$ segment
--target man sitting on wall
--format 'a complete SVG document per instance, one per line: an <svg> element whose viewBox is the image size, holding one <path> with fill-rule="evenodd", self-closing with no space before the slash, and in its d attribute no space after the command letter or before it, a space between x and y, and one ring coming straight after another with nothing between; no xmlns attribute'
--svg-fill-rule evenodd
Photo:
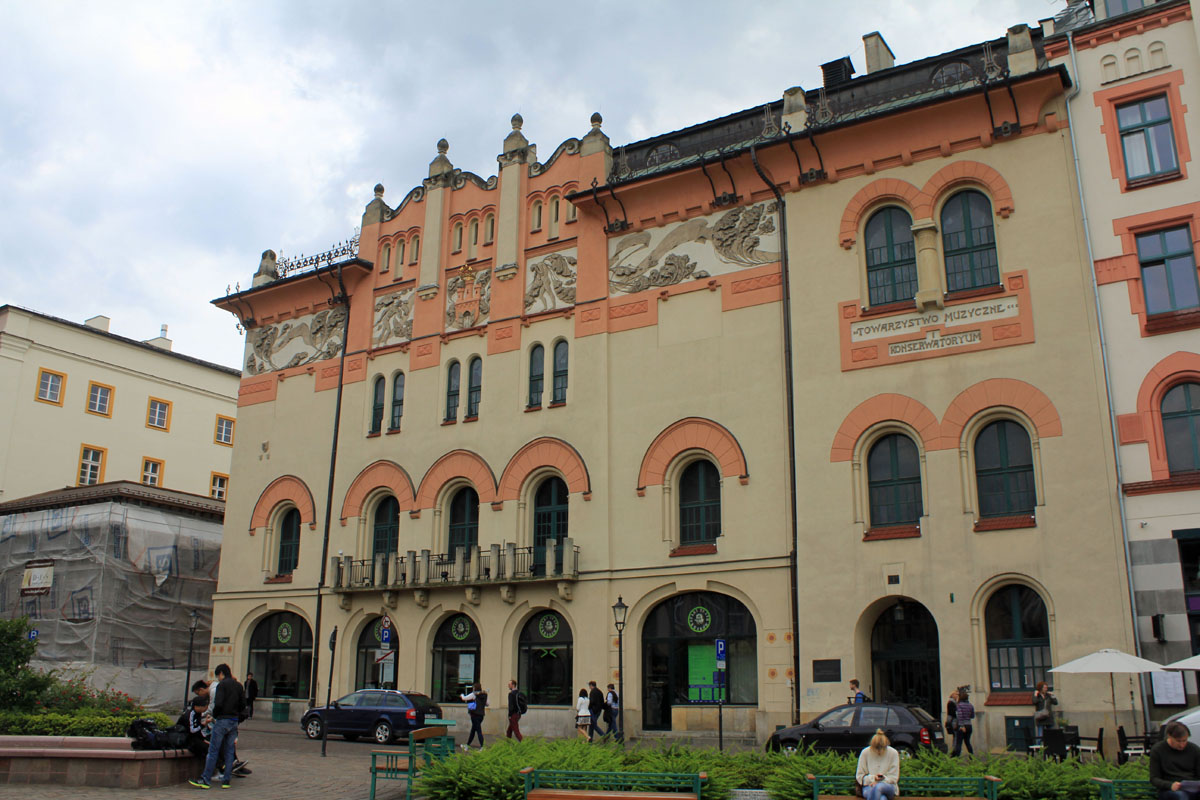
<svg viewBox="0 0 1200 800"><path fill-rule="evenodd" d="M1149 756L1149 776L1151 784L1158 790L1159 800L1198 800L1200 796L1200 746L1189 742L1190 730L1181 722L1171 722L1164 728L1165 738L1151 748Z"/></svg>

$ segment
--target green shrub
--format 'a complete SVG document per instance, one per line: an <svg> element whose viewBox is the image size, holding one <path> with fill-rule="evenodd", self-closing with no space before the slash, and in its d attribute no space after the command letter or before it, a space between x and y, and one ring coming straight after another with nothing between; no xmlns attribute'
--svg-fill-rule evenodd
<svg viewBox="0 0 1200 800"><path fill-rule="evenodd" d="M152 714L125 712L118 714L99 713L93 710L73 713L49 712L34 713L6 710L0 712L0 735L53 736L124 736L129 725L134 719L151 718L164 730L176 722L165 714L157 713Z"/></svg>
<svg viewBox="0 0 1200 800"><path fill-rule="evenodd" d="M36 650L36 640L28 638L32 627L27 616L15 619L0 619L0 709L33 709L45 690L54 683L54 675L32 669L28 664Z"/></svg>

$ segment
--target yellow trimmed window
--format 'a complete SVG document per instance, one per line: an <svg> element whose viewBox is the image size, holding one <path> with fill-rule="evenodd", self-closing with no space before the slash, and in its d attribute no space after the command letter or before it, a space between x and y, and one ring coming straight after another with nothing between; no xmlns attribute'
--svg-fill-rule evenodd
<svg viewBox="0 0 1200 800"><path fill-rule="evenodd" d="M38 386L36 400L55 405L62 406L66 378L65 374L43 368L39 369Z"/></svg>
<svg viewBox="0 0 1200 800"><path fill-rule="evenodd" d="M111 418L114 387L90 381L88 393L87 412L92 414Z"/></svg>
<svg viewBox="0 0 1200 800"><path fill-rule="evenodd" d="M232 446L234 438L235 419L218 415L216 421L214 441L219 444Z"/></svg>
<svg viewBox="0 0 1200 800"><path fill-rule="evenodd" d="M225 500L228 487L229 475L213 472L210 479L210 497L217 500Z"/></svg>
<svg viewBox="0 0 1200 800"><path fill-rule="evenodd" d="M152 397L148 401L147 421L146 423L147 427L163 430L169 430L171 414L171 402Z"/></svg>
<svg viewBox="0 0 1200 800"><path fill-rule="evenodd" d="M162 486L164 468L164 461L150 458L144 458L142 466L142 483L149 486Z"/></svg>
<svg viewBox="0 0 1200 800"><path fill-rule="evenodd" d="M82 444L77 475L77 484L81 486L92 485L103 482L106 456L107 452L105 448Z"/></svg>

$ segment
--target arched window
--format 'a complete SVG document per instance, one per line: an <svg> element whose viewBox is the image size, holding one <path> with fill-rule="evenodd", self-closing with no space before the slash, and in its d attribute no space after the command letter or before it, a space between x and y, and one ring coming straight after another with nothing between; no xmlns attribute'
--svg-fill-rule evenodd
<svg viewBox="0 0 1200 800"><path fill-rule="evenodd" d="M1163 425L1169 472L1173 474L1200 471L1200 383L1184 383L1174 387L1164 395L1161 406Z"/></svg>
<svg viewBox="0 0 1200 800"><path fill-rule="evenodd" d="M535 575L545 575L548 561L555 566L552 571L556 574L561 570L562 554L562 541L568 534L568 486L559 476L552 476L542 481L538 487L534 499L533 533L534 555L533 571Z"/></svg>
<svg viewBox="0 0 1200 800"><path fill-rule="evenodd" d="M911 230L912 220L908 213L898 207L887 207L873 214L868 221L865 229L867 274L870 305L874 306L909 300L915 296L917 289L917 278L914 237Z"/></svg>
<svg viewBox="0 0 1200 800"><path fill-rule="evenodd" d="M463 242L463 227L461 223L456 223L453 229L453 251L456 252L461 251Z"/></svg>
<svg viewBox="0 0 1200 800"><path fill-rule="evenodd" d="M410 263L416 263L419 261L420 253L420 239L419 235L415 235L412 237L411 252L411 259Z"/></svg>
<svg viewBox="0 0 1200 800"><path fill-rule="evenodd" d="M405 240L401 239L396 242L396 257L395 262L398 269L402 269L405 262L404 258L405 252Z"/></svg>
<svg viewBox="0 0 1200 800"><path fill-rule="evenodd" d="M698 459L683 469L679 482L680 545L714 543L721 531L720 475L716 467L708 460Z"/></svg>
<svg viewBox="0 0 1200 800"><path fill-rule="evenodd" d="M550 238L555 238L558 234L558 226L560 219L560 199L556 196L552 196L549 202L549 234Z"/></svg>
<svg viewBox="0 0 1200 800"><path fill-rule="evenodd" d="M373 387L373 396L371 418L369 432L372 434L377 434L381 431L385 402L386 381L382 376L378 376L374 382Z"/></svg>
<svg viewBox="0 0 1200 800"><path fill-rule="evenodd" d="M471 685L479 679L480 635L472 619L464 614L457 614L444 621L435 634L432 649L433 661L432 682L430 696L435 702L460 704L462 695L467 693Z"/></svg>
<svg viewBox="0 0 1200 800"><path fill-rule="evenodd" d="M460 376L460 365L458 361L454 361L449 364L448 369L445 416L444 419L448 422L457 420L457 410L459 402Z"/></svg>
<svg viewBox="0 0 1200 800"><path fill-rule="evenodd" d="M870 502L870 525L876 527L917 524L922 514L922 501L920 463L917 447L910 437L900 434L890 434L881 438L872 446L867 459Z"/></svg>
<svg viewBox="0 0 1200 800"><path fill-rule="evenodd" d="M541 201L534 201L531 211L531 230L536 231L540 230L542 226L542 205Z"/></svg>
<svg viewBox="0 0 1200 800"><path fill-rule="evenodd" d="M484 240L485 244L490 244L494 238L494 215L489 214L485 217L484 234Z"/></svg>
<svg viewBox="0 0 1200 800"><path fill-rule="evenodd" d="M989 678L992 690L1031 691L1039 682L1048 679L1047 670L1053 666L1051 658L1048 619L1045 604L1036 592L1026 586L1010 585L998 590L988 601L985 611L985 620L988 654Z"/></svg>
<svg viewBox="0 0 1200 800"><path fill-rule="evenodd" d="M399 504L395 497L389 496L379 502L375 510L373 528L373 557L381 554L390 555L398 552L398 540Z"/></svg>
<svg viewBox="0 0 1200 800"><path fill-rule="evenodd" d="M473 487L465 486L457 491L451 499L449 511L449 521L447 542L449 555L453 558L459 548L464 548L466 556L465 560L469 561L473 551L478 543L479 499L477 492Z"/></svg>
<svg viewBox="0 0 1200 800"><path fill-rule="evenodd" d="M382 643L381 629L382 617L376 617L365 625L358 638L356 654L355 690L390 688L394 687L393 673L394 669L394 661L391 657L380 662L379 658L383 653L384 647ZM397 631L393 630L392 636L396 635Z"/></svg>
<svg viewBox="0 0 1200 800"><path fill-rule="evenodd" d="M274 697L308 697L312 652L312 634L308 624L303 618L292 612L277 612L266 617L257 624L251 636L247 669L258 677L264 695Z"/></svg>
<svg viewBox="0 0 1200 800"><path fill-rule="evenodd" d="M974 443L975 466L981 517L1007 516L1032 513L1036 504L1036 495L1031 444L1028 432L1019 424L1010 420L1000 420L989 424L980 431Z"/></svg>
<svg viewBox="0 0 1200 800"><path fill-rule="evenodd" d="M518 643L518 684L526 694L530 704L547 705L574 705L574 695L572 688L573 669L572 633L568 624L557 611L543 610L534 614L523 627Z"/></svg>
<svg viewBox="0 0 1200 800"><path fill-rule="evenodd" d="M399 430L403 414L405 381L405 373L399 372L393 377L393 390L391 408L391 413L389 430Z"/></svg>
<svg viewBox="0 0 1200 800"><path fill-rule="evenodd" d="M469 229L469 235L468 258L475 258L479 241L479 220L475 219L471 221Z"/></svg>
<svg viewBox="0 0 1200 800"><path fill-rule="evenodd" d="M941 223L948 292L999 285L999 273L990 200L979 191L969 190L957 193L942 208Z"/></svg>
<svg viewBox="0 0 1200 800"><path fill-rule="evenodd" d="M474 418L478 417L481 398L482 370L482 358L474 357L469 361L468 394L465 418Z"/></svg>
<svg viewBox="0 0 1200 800"><path fill-rule="evenodd" d="M554 346L553 375L553 390L551 403L555 404L565 403L567 397L569 344L564 340L560 340Z"/></svg>
<svg viewBox="0 0 1200 800"><path fill-rule="evenodd" d="M298 564L298 560L300 544L300 528L301 520L299 510L293 507L284 514L280 523L277 568L276 575L292 575Z"/></svg>
<svg viewBox="0 0 1200 800"><path fill-rule="evenodd" d="M536 408L541 406L544 383L544 349L541 344L537 344L530 350L529 379L529 393L527 407Z"/></svg>
<svg viewBox="0 0 1200 800"><path fill-rule="evenodd" d="M386 272L390 269L391 259L391 247L388 245L384 245L382 250L381 267L381 272Z"/></svg>
<svg viewBox="0 0 1200 800"><path fill-rule="evenodd" d="M566 214L566 221L571 222L575 221L577 217L577 211L575 206L569 200L564 200L567 209Z"/></svg>

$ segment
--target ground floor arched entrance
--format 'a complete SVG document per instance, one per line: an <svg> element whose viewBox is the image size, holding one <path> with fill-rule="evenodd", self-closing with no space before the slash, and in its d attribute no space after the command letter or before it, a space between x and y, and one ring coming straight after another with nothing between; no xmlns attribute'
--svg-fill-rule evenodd
<svg viewBox="0 0 1200 800"><path fill-rule="evenodd" d="M896 602L884 608L875 621L871 635L871 659L875 700L915 704L924 708L936 718L940 717L940 666L939 640L936 622L930 613L921 603L905 598L898 598Z"/></svg>
<svg viewBox="0 0 1200 800"><path fill-rule="evenodd" d="M672 730L675 708L711 704L719 700L732 705L755 705L758 701L757 668L757 628L753 617L745 605L732 597L712 592L692 592L671 597L661 602L649 612L642 633L643 661L643 727L648 730ZM717 670L716 639L724 639L726 643L726 668L723 675Z"/></svg>
<svg viewBox="0 0 1200 800"><path fill-rule="evenodd" d="M256 624L250 639L248 671L254 673L265 697L308 697L312 658L312 633L307 621L294 612L282 611L265 616Z"/></svg>

